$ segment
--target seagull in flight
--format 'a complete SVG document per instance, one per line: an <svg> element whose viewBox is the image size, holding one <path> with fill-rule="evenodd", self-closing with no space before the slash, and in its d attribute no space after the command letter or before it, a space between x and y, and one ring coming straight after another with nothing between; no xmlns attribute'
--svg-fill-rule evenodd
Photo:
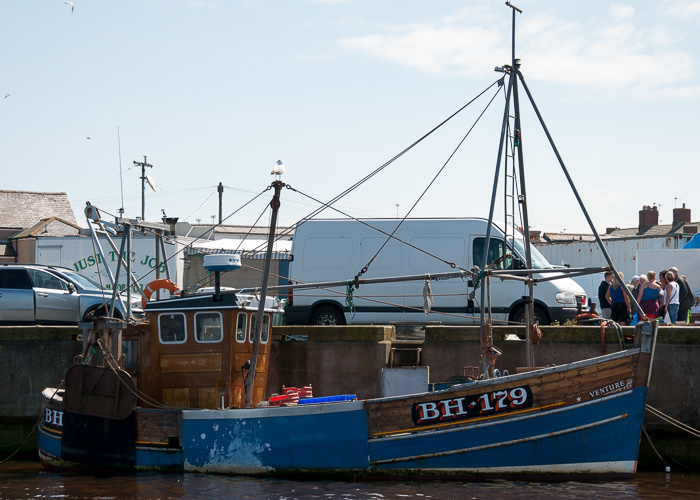
<svg viewBox="0 0 700 500"><path fill-rule="evenodd" d="M7 92L4 96L4 100L5 99L11 96L11 92Z"/></svg>
<svg viewBox="0 0 700 500"><path fill-rule="evenodd" d="M285 170L283 160L279 159L276 163L271 172L271 175L275 175L278 178L283 174Z"/></svg>
<svg viewBox="0 0 700 500"><path fill-rule="evenodd" d="M71 7L71 12L73 12L75 7L75 4L72 2L68 1L64 1L64 4L70 5Z"/></svg>

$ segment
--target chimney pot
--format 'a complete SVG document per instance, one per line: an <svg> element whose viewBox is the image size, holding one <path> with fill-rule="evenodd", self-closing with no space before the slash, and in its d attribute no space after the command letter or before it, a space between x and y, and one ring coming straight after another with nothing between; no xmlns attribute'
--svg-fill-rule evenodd
<svg viewBox="0 0 700 500"><path fill-rule="evenodd" d="M685 207L684 203L682 208L673 208L673 224L675 225L679 223L687 223L691 222L691 210Z"/></svg>
<svg viewBox="0 0 700 500"><path fill-rule="evenodd" d="M640 212L639 210L639 224L638 228L640 232L646 231L646 230L655 225L658 225L658 210L656 206L651 207L646 204Z"/></svg>

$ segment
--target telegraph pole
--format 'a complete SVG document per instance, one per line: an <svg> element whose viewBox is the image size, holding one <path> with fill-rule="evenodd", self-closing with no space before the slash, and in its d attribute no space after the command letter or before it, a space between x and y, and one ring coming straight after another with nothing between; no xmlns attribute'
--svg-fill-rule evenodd
<svg viewBox="0 0 700 500"><path fill-rule="evenodd" d="M144 156L144 162L139 162L135 161L132 163L136 166L140 166L142 170L141 181L142 179L142 213L141 217L144 222L145 220L145 185L147 177L145 171L147 166L151 168L154 166L151 164L147 163L147 158L148 157Z"/></svg>

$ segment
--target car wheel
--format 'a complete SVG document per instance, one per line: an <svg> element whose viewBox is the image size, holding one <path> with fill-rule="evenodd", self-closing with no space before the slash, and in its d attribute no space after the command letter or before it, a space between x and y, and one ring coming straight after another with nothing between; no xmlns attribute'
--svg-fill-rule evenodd
<svg viewBox="0 0 700 500"><path fill-rule="evenodd" d="M329 326L338 325L345 325L345 317L341 310L337 307L329 305L318 307L313 313L311 319L311 325Z"/></svg>
<svg viewBox="0 0 700 500"><path fill-rule="evenodd" d="M87 312L86 313L83 318L83 322L89 322L93 321L97 317L108 317L108 309L104 306L98 306L100 307L95 307ZM122 315L118 309L115 309L114 314L115 319L123 319Z"/></svg>

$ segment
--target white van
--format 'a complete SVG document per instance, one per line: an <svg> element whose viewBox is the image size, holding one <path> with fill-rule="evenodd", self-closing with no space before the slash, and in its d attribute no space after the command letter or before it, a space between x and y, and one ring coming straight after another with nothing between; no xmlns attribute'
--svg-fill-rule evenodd
<svg viewBox="0 0 700 500"><path fill-rule="evenodd" d="M427 317L423 310L424 281L417 281L362 285L353 293L354 311L346 304L346 288L294 290L285 309L286 324L362 324L421 323L462 324L479 323L481 290L470 296L474 290L472 280L453 279L430 281L434 304ZM441 273L455 271L447 262L453 263L459 268L469 270L475 265L482 267L483 251L488 221L480 218L452 218L448 219L406 219L394 235L396 239L390 240L361 278L372 278ZM295 283L314 283L353 279L376 253L400 221L393 219L369 219L358 221L347 219L309 220L297 228L293 240L289 279ZM562 323L576 315L578 300L587 311L587 298L583 289L571 279L564 278L536 284L534 288L535 312L539 324ZM524 282L491 278L491 310L494 320L523 322L528 291ZM517 257L504 259L499 268L522 268L525 261L524 241L521 236L507 243L508 252ZM491 234L489 263L504 255L504 233L494 224ZM532 268L541 269L554 267L532 246Z"/></svg>

